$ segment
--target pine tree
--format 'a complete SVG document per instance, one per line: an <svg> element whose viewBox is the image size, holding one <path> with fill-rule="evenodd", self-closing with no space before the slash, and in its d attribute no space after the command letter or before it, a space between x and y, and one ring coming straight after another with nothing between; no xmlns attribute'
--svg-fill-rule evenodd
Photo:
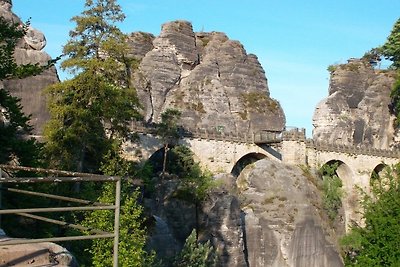
<svg viewBox="0 0 400 267"><path fill-rule="evenodd" d="M208 240L205 244L197 243L197 235L194 229L186 240L185 244L181 252L178 256L174 263L174 267L188 267L186 266L195 267L209 267L216 266L216 258L214 249Z"/></svg>
<svg viewBox="0 0 400 267"><path fill-rule="evenodd" d="M391 61L392 61L392 67L395 69L400 69L400 19L398 19L394 25L390 35L388 36L387 40L384 45L379 48L380 51L383 56Z"/></svg>
<svg viewBox="0 0 400 267"><path fill-rule="evenodd" d="M64 47L63 52L68 58L62 62L61 67L76 75L74 78L52 86L47 89L51 119L45 130L47 140L46 151L51 166L69 170L92 172L98 172L101 162L109 149L114 149L113 141L130 138L128 126L131 121L140 117L138 112L139 106L135 91L130 85L130 73L135 64L134 59L128 58L126 37L115 24L124 20L124 15L119 5L113 0L86 0L85 9L80 16L71 18L76 24L75 29L70 32L70 39Z"/></svg>
<svg viewBox="0 0 400 267"><path fill-rule="evenodd" d="M167 161L167 157L169 148L172 144L175 141L179 138L178 125L178 121L180 117L181 113L179 110L173 109L168 109L161 114L161 123L157 124L157 133L161 138L164 145L164 150L162 170L162 177L165 176Z"/></svg>

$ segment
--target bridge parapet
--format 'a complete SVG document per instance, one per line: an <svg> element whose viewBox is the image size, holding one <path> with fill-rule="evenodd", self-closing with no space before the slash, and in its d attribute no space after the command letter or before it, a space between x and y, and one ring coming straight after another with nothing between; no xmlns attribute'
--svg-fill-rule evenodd
<svg viewBox="0 0 400 267"><path fill-rule="evenodd" d="M264 130L259 132L253 133L242 133L224 132L223 128L216 127L208 128L197 128L193 129L185 127L179 127L179 136L182 138L186 138L201 139L222 141L240 143L255 144L259 144L278 143L282 141L281 132L277 131ZM146 124L142 122L132 122L131 126L131 130L144 134L148 134L157 135L157 129L155 124Z"/></svg>
<svg viewBox="0 0 400 267"><path fill-rule="evenodd" d="M368 146L359 146L361 147L353 146L348 146L336 143L316 142L311 139L306 139L306 147L321 151L335 152L349 154L364 155L391 158L400 159L400 150L379 149Z"/></svg>
<svg viewBox="0 0 400 267"><path fill-rule="evenodd" d="M285 141L305 141L306 139L306 132L305 128L287 127L285 131L282 134L282 140Z"/></svg>

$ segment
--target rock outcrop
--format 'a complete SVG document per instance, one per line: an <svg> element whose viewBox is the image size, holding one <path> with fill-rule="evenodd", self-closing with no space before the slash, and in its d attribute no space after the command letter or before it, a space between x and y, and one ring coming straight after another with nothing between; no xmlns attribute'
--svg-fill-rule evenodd
<svg viewBox="0 0 400 267"><path fill-rule="evenodd" d="M9 245L2 245L0 248L0 266L54 266L73 267L77 267L78 264L75 258L68 250L61 246L54 243L46 242L41 243ZM10 238L6 236L2 229L0 229L0 245L4 242L15 240L20 241L20 240L14 238Z"/></svg>
<svg viewBox="0 0 400 267"><path fill-rule="evenodd" d="M376 70L368 63L363 60L353 59L346 64L332 66L331 76L329 90L329 96L318 104L313 117L313 139L318 142L335 143L351 146L366 146L375 148L386 149L395 146L396 130L393 128L395 116L391 114L390 105L391 101L390 96L391 89L395 80L393 72L389 71Z"/></svg>
<svg viewBox="0 0 400 267"><path fill-rule="evenodd" d="M219 186L212 190L207 199L203 202L199 211L199 237L200 241L210 240L218 254L218 266L225 267L295 267L299 266L316 267L342 267L343 263L337 248L337 238L320 209L321 201L318 190L299 168L264 159L247 166L241 173L235 183L235 177L229 174L219 174L217 178ZM151 199L145 198L146 210L155 216L155 223L149 228L151 234L149 246L160 256L170 258L183 246L184 241L196 224L195 206L175 197L178 180L172 179L157 186L155 195Z"/></svg>
<svg viewBox="0 0 400 267"><path fill-rule="evenodd" d="M46 100L42 93L44 88L59 81L55 66L44 71L42 74L35 76L22 79L17 79L0 81L0 88L4 88L10 92L14 96L21 98L21 103L24 113L32 115L30 123L34 128L34 134L41 134L44 123L49 119L49 114L46 105ZM46 44L45 36L39 31L29 26L26 34L17 45L15 51L15 60L17 64L33 64L46 65L51 58L47 53L43 51ZM0 16L13 23L22 23L20 19L12 11L12 0L0 0Z"/></svg>
<svg viewBox="0 0 400 267"><path fill-rule="evenodd" d="M343 266L342 260L332 244L335 239L329 240L324 222L318 211L318 200L316 188L302 173L298 167L290 166L267 160L260 160L244 169L237 180L239 198L243 200L241 204L244 213L246 248L249 266L256 267L277 266L275 267L294 266L321 267Z"/></svg>
<svg viewBox="0 0 400 267"><path fill-rule="evenodd" d="M262 130L282 131L285 124L285 116L279 103L270 97L265 74L256 56L251 54L247 54L242 45L237 41L230 40L224 33L216 32L207 33L203 32L195 33L190 23L185 21L176 21L163 24L161 34L157 37L144 33L135 33L131 35L130 42L132 49L132 54L142 61L133 75L134 85L138 92L139 97L144 106L144 114L147 122L159 122L160 114L169 108L175 108L182 111L182 124L189 129L215 129L218 125L225 133L250 132L256 132Z"/></svg>

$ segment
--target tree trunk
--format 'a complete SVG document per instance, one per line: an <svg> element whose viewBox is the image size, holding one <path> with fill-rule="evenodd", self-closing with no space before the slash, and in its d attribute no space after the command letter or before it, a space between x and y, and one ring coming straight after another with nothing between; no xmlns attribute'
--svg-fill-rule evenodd
<svg viewBox="0 0 400 267"><path fill-rule="evenodd" d="M166 170L167 158L168 147L168 143L167 142L164 146L164 154L163 161L162 174L162 178L164 178Z"/></svg>
<svg viewBox="0 0 400 267"><path fill-rule="evenodd" d="M199 206L198 201L195 201L195 220L196 236L196 240L198 243L199 231L199 212L198 210Z"/></svg>
<svg viewBox="0 0 400 267"><path fill-rule="evenodd" d="M83 148L80 152L80 158L77 165L77 172L83 172L83 167L85 155L85 151ZM75 182L73 186L73 192L78 194L80 191L80 182Z"/></svg>

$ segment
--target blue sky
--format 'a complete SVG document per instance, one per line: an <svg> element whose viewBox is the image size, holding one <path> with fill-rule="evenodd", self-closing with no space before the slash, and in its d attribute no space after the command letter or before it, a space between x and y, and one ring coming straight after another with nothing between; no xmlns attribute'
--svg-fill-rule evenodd
<svg viewBox="0 0 400 267"><path fill-rule="evenodd" d="M266 72L271 96L280 102L285 112L288 126L302 127L307 129L307 135L311 137L313 112L318 102L327 96L329 80L328 66L337 63L344 63L348 58L361 56L367 51L384 43L395 22L400 16L400 1L396 0L302 0L251 0L247 1L227 0L122 0L118 1L127 17L121 27L124 32L144 31L158 35L162 24L168 21L183 19L192 22L194 31L224 31L230 39L239 40L244 46L247 52L257 55ZM48 43L45 49L53 58L61 54L62 48L68 38L68 32L75 26L68 21L83 10L84 0L13 0L13 11L24 20L31 19L32 26L42 31L46 36Z"/></svg>

